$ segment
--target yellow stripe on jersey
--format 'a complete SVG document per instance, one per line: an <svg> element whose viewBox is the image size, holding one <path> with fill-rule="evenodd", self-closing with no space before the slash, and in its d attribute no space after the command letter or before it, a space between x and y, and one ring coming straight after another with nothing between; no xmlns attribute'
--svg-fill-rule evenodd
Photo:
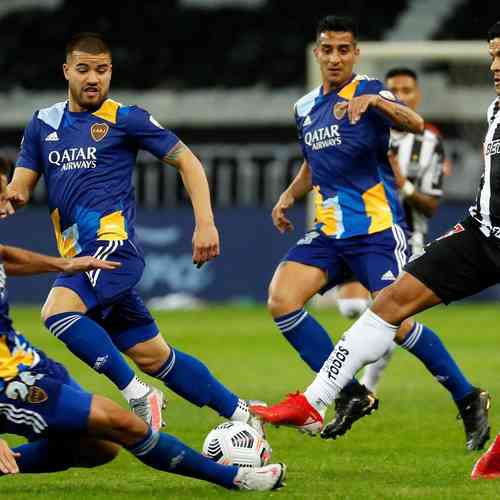
<svg viewBox="0 0 500 500"><path fill-rule="evenodd" d="M335 207L331 206L325 207L324 201L319 186L314 186L313 189L314 196L315 214L315 222L323 225L321 228L322 232L328 236L336 235L338 224L335 215Z"/></svg>
<svg viewBox="0 0 500 500"><path fill-rule="evenodd" d="M393 216L385 191L383 183L379 183L374 186L365 192L362 196L365 206L365 210L367 215L371 220L368 232L370 234L385 230L393 225Z"/></svg>
<svg viewBox="0 0 500 500"><path fill-rule="evenodd" d="M350 100L353 98L357 88L360 82L359 80L353 80L353 81L344 87L338 94L338 96L344 98L342 99Z"/></svg>
<svg viewBox="0 0 500 500"><path fill-rule="evenodd" d="M19 373L18 366L21 364L31 366L34 360L33 355L21 349L20 349L13 355L7 345L7 338L4 336L0 338L0 379L9 380L15 377Z"/></svg>
<svg viewBox="0 0 500 500"><path fill-rule="evenodd" d="M67 229L62 234L61 228L59 210L56 208L51 214L51 219L53 224L56 240L57 247L60 255L66 258L74 257L80 250L78 244L78 232L76 224Z"/></svg>
<svg viewBox="0 0 500 500"><path fill-rule="evenodd" d="M113 100L108 98L106 99L98 110L92 114L109 122L116 124L118 111L121 105L119 102Z"/></svg>
<svg viewBox="0 0 500 500"><path fill-rule="evenodd" d="M105 240L109 241L114 240L124 240L128 239L128 234L125 228L125 219L121 211L117 211L100 218L100 226L97 233L97 238L101 240Z"/></svg>

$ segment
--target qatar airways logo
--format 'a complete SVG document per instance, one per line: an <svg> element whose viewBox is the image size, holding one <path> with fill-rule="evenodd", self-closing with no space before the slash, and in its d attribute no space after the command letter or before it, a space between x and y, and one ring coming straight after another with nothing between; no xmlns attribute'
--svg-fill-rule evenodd
<svg viewBox="0 0 500 500"><path fill-rule="evenodd" d="M65 149L61 152L56 150L49 152L48 159L49 163L64 170L87 169L91 169L96 168L97 164L96 151L96 147L87 147L85 148L71 148Z"/></svg>
<svg viewBox="0 0 500 500"><path fill-rule="evenodd" d="M317 129L306 133L304 137L304 142L314 150L318 150L332 146L337 146L342 143L338 125L330 125L330 126Z"/></svg>

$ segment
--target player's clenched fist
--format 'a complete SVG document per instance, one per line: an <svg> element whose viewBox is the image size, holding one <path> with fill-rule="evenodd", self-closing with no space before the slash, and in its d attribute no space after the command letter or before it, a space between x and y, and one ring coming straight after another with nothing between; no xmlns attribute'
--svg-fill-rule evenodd
<svg viewBox="0 0 500 500"><path fill-rule="evenodd" d="M289 192L285 191L280 197L278 201L274 207L272 211L272 218L274 226L282 233L289 231L293 231L294 227L291 221L287 218L285 214L288 209L294 205L295 199Z"/></svg>
<svg viewBox="0 0 500 500"><path fill-rule="evenodd" d="M196 225L192 240L193 254L193 263L200 267L206 262L212 260L220 254L220 247L218 230L214 224L207 224L203 225Z"/></svg>

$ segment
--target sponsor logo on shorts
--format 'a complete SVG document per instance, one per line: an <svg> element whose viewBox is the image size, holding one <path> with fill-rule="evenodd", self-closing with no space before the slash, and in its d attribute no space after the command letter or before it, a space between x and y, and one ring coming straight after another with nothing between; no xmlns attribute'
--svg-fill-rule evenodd
<svg viewBox="0 0 500 500"><path fill-rule="evenodd" d="M97 142L101 141L108 133L109 129L108 125L104 123L94 123L91 127L91 128L90 132L93 139Z"/></svg>
<svg viewBox="0 0 500 500"><path fill-rule="evenodd" d="M45 390L37 386L31 386L29 389L27 399L28 402L34 404L38 404L43 403L48 400L48 396Z"/></svg>
<svg viewBox="0 0 500 500"><path fill-rule="evenodd" d="M394 281L396 278L392 271L390 270L388 270L382 275L380 279L384 281Z"/></svg>
<svg viewBox="0 0 500 500"><path fill-rule="evenodd" d="M500 153L500 139L497 139L492 142L488 143L485 150L485 154L486 156L498 154Z"/></svg>

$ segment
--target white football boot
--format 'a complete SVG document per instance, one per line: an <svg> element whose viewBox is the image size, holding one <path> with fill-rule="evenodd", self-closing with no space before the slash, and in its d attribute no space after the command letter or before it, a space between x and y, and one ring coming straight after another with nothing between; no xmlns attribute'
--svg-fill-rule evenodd
<svg viewBox="0 0 500 500"><path fill-rule="evenodd" d="M129 402L129 407L132 412L153 428L151 429L155 432L159 431L165 424L162 415L162 411L166 406L167 401L162 392L158 388L151 387L149 391L142 398L132 399Z"/></svg>
<svg viewBox="0 0 500 500"><path fill-rule="evenodd" d="M286 477L287 467L285 464L279 463L256 468L248 468L240 467L233 481L236 487L241 490L260 491L267 491L277 489L285 486L284 481Z"/></svg>

